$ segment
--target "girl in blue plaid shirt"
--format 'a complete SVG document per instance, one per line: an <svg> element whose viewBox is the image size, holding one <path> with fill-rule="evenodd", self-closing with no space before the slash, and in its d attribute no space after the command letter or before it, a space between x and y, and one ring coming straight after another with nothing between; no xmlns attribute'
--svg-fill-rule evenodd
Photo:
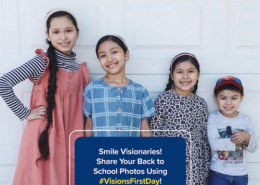
<svg viewBox="0 0 260 185"><path fill-rule="evenodd" d="M86 131L85 136L92 137L90 136L99 137L136 137L143 136L150 137L151 135L147 119L155 114L155 111L153 103L149 96L148 91L143 86L132 81L125 76L125 64L129 57L129 51L125 42L121 37L114 35L106 35L99 40L96 47L96 53L102 67L107 73L103 78L90 83L85 87L83 95L84 101L83 112L87 119L85 130L94 130L92 131Z"/></svg>

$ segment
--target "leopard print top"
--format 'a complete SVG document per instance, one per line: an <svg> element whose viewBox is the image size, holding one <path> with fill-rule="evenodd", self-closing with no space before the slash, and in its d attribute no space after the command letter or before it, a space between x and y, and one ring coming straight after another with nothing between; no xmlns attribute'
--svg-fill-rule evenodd
<svg viewBox="0 0 260 185"><path fill-rule="evenodd" d="M150 129L153 130L180 130L175 132L167 131L152 131L152 135L156 137L181 137L185 139L186 143L186 184L188 185L203 184L203 178L208 176L208 169L210 158L210 150L209 145L207 139L207 124L208 108L206 103L204 99L194 94L190 96L183 96L176 93L173 91L169 90L160 94L155 101L156 115L151 118Z"/></svg>

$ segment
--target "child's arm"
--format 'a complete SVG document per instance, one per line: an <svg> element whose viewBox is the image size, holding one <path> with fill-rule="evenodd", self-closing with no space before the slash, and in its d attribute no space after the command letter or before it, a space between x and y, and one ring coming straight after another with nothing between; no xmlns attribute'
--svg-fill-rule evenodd
<svg viewBox="0 0 260 185"><path fill-rule="evenodd" d="M148 121L147 118L145 119L143 119L141 123L141 129L140 127L141 133L140 132L141 136L142 137L151 137L151 133L149 127ZM145 130L147 131L142 131Z"/></svg>
<svg viewBox="0 0 260 185"><path fill-rule="evenodd" d="M211 116L209 116L208 120L207 129L207 133L208 139L211 149L211 150L216 151L235 151L235 144L231 142L230 138L220 138L220 137L217 126L216 126L218 119L218 118L213 115Z"/></svg>
<svg viewBox="0 0 260 185"><path fill-rule="evenodd" d="M91 97L92 87L90 82L84 89L83 94L83 113L87 120L86 119L85 130L93 130L92 115L92 95ZM93 131L85 131L85 136L88 137L92 137L93 135Z"/></svg>
<svg viewBox="0 0 260 185"><path fill-rule="evenodd" d="M161 99L163 98L159 95L156 99L154 104L156 112L156 115L153 116L150 121L150 130L163 130L163 128L162 128L165 121L164 120L164 111L167 111L163 108L162 108L163 106L166 107L165 103L162 103ZM160 131L150 131L152 132L152 136L154 136L158 137L162 135L162 132ZM163 102L165 102L164 100Z"/></svg>
<svg viewBox="0 0 260 185"><path fill-rule="evenodd" d="M141 116L142 122L141 120L140 130L148 130L150 131L141 131L141 137L151 137L151 133L149 127L148 120L148 118L153 116L155 115L155 111L153 102L150 97L148 92L143 86L142 93L142 103Z"/></svg>
<svg viewBox="0 0 260 185"><path fill-rule="evenodd" d="M0 78L0 94L7 105L21 121L27 118L29 120L32 118L36 119L35 115L31 115L29 114L32 112L27 108L23 105L23 104L17 97L14 93L12 87L25 80L29 78L29 77L33 77L36 81L41 76L44 70L47 63L40 54L34 58L26 63L17 68L12 70L4 75ZM30 115L29 119L28 117Z"/></svg>
<svg viewBox="0 0 260 185"><path fill-rule="evenodd" d="M245 144L246 147L249 152L255 152L257 150L258 146L258 141L256 137L254 129L254 125L249 117L248 116L248 120L244 121L245 123L246 125L247 123L246 131L234 132L233 133L231 139L235 144Z"/></svg>
<svg viewBox="0 0 260 185"><path fill-rule="evenodd" d="M203 151L203 158L204 158L202 162L203 169L204 169L202 173L204 179L208 176L209 168L209 164L211 157L210 152L210 148L207 137L207 130L208 112L208 107L206 102L204 101L203 100L203 105L204 105L201 111L200 120L201 129L201 133L202 141L204 142L203 145L202 149Z"/></svg>
<svg viewBox="0 0 260 185"><path fill-rule="evenodd" d="M85 130L93 130L92 119L88 117L87 118L86 125L85 126ZM92 137L93 135L93 131L85 131L85 137Z"/></svg>
<svg viewBox="0 0 260 185"><path fill-rule="evenodd" d="M237 145L238 144L246 144L244 145L248 146L250 138L251 138L251 136L248 132L244 131L235 131L237 132L232 132L231 141Z"/></svg>

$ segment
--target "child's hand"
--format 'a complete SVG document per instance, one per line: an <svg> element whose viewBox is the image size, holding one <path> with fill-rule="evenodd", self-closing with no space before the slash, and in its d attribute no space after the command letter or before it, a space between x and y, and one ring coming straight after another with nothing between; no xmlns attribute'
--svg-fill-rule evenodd
<svg viewBox="0 0 260 185"><path fill-rule="evenodd" d="M26 119L26 120L30 121L28 120L41 119L47 119L42 115L46 115L46 108L45 106L41 106L36 108L32 110L31 109L31 113L29 115Z"/></svg>
<svg viewBox="0 0 260 185"><path fill-rule="evenodd" d="M140 134L141 137L151 137L151 134L148 122L148 121L147 117L146 119L144 119L141 121Z"/></svg>
<svg viewBox="0 0 260 185"><path fill-rule="evenodd" d="M231 141L237 145L238 144L244 144L245 142L246 146L247 146L249 142L251 136L248 132L244 131L238 131L236 132L232 132Z"/></svg>

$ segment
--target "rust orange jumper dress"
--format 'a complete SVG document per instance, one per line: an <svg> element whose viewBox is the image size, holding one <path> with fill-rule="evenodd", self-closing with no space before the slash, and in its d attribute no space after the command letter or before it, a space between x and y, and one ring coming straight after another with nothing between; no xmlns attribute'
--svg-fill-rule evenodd
<svg viewBox="0 0 260 185"><path fill-rule="evenodd" d="M25 128L21 142L15 175L13 181L13 185L69 185L69 173L70 175L70 184L74 185L74 141L79 137L84 136L83 132L76 132L71 135L71 147L69 151L69 135L73 130L83 130L84 128L82 108L83 108L83 100L82 95L84 87L88 82L89 70L86 66L86 63L82 63L78 71L72 71L68 72L62 69L58 69L57 74L57 88L55 96L55 104L53 112L53 122L50 127L49 132L49 155L48 160L41 160L36 163L36 159L40 157L40 153L38 147L38 140L41 133L46 127L47 120L37 119L28 121ZM49 75L49 68L48 70L49 59L42 50L36 50L36 54L41 53L48 63L43 74L34 86L31 94L30 107L31 110L40 106L47 106L47 90ZM71 162L71 167L69 171L69 159ZM69 157L69 153L70 151L70 160Z"/></svg>

